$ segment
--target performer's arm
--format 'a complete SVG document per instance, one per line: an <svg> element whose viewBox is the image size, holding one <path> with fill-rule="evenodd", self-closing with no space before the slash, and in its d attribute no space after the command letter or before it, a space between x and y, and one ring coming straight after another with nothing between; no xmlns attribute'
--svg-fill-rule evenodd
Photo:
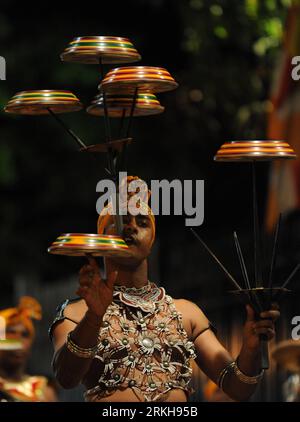
<svg viewBox="0 0 300 422"><path fill-rule="evenodd" d="M77 325L73 322L69 320L65 320L56 326L53 332L54 346L55 350L53 362L53 367L56 378L63 388L73 388L79 384L88 371L93 359L92 352L97 345L99 332L106 309L112 301L113 295L113 288L117 275L115 272L111 274L106 282L101 280L99 267L94 259L90 258L90 265L84 266L80 273L80 287L76 293L86 301L87 309L83 317ZM87 355L84 357L78 356L83 353ZM92 355L88 358L90 351ZM71 318L76 321L76 317ZM70 337L68 340L68 333Z"/></svg>
<svg viewBox="0 0 300 422"><path fill-rule="evenodd" d="M199 325L203 326L203 314L196 304L190 303L190 312L193 333L201 333L194 338L194 342L197 352L197 363L210 379L217 383L223 371L228 368L224 377L222 387L225 393L235 400L242 401L249 399L256 389L257 384L251 384L241 381L234 371L228 367L234 360L228 351L222 345L216 337L212 330L208 329L204 331L199 329ZM253 377L259 375L260 371L260 355L259 334L266 334L269 340L274 337L274 321L279 317L279 311L275 310L268 311L262 314L262 318L270 318L259 321L255 321L253 309L247 306L247 319L244 328L243 344L237 362L239 370L248 377Z"/></svg>

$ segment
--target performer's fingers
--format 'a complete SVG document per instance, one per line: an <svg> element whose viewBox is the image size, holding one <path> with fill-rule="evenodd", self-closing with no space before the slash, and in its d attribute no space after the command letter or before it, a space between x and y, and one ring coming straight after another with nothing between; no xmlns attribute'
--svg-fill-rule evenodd
<svg viewBox="0 0 300 422"><path fill-rule="evenodd" d="M109 275L108 280L107 278L107 283L108 287L110 287L112 289L117 279L118 273L118 271L112 271Z"/></svg>
<svg viewBox="0 0 300 422"><path fill-rule="evenodd" d="M86 286L81 286L83 287L79 287L76 292L77 295L83 298L86 296L89 291L89 288Z"/></svg>
<svg viewBox="0 0 300 422"><path fill-rule="evenodd" d="M82 273L79 278L79 285L82 286L91 286L94 278L94 271L92 270L85 273Z"/></svg>
<svg viewBox="0 0 300 422"><path fill-rule="evenodd" d="M79 286L82 287L90 287L92 283L92 279L87 276L88 277L81 277L79 281Z"/></svg>
<svg viewBox="0 0 300 422"><path fill-rule="evenodd" d="M277 310L268 310L270 311L265 311L260 314L260 317L263 318L269 318L273 320L274 321L275 321L279 318L280 314L281 313Z"/></svg>
<svg viewBox="0 0 300 422"><path fill-rule="evenodd" d="M93 266L89 264L86 264L80 269L79 274L81 275L91 271L95 271L94 270Z"/></svg>
<svg viewBox="0 0 300 422"><path fill-rule="evenodd" d="M88 264L84 265L80 268L79 275L81 275L85 273L86 273L87 269L87 265Z"/></svg>
<svg viewBox="0 0 300 422"><path fill-rule="evenodd" d="M90 265L93 269L95 271L100 273L100 269L95 258L92 256L88 254L87 253L87 257Z"/></svg>
<svg viewBox="0 0 300 422"><path fill-rule="evenodd" d="M250 321L255 321L255 312L251 306L247 304L246 306L247 316L247 320Z"/></svg>
<svg viewBox="0 0 300 422"><path fill-rule="evenodd" d="M274 326L273 321L269 320L261 320L256 322L254 327L256 328L254 329L265 328L272 328L272 330Z"/></svg>
<svg viewBox="0 0 300 422"><path fill-rule="evenodd" d="M272 310L278 310L279 312L280 309L279 304L276 302L272 302L271 307Z"/></svg>
<svg viewBox="0 0 300 422"><path fill-rule="evenodd" d="M275 330L270 328L256 328L255 330L255 334L259 336L260 335L266 335L269 340L273 338L275 335Z"/></svg>

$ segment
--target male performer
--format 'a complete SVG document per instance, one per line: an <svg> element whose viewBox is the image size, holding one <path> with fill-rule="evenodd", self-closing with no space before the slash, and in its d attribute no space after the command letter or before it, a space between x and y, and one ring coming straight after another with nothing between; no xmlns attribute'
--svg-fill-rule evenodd
<svg viewBox="0 0 300 422"><path fill-rule="evenodd" d="M251 307L247 306L247 318L243 332L243 344L238 357L235 361L217 339L208 320L196 304L183 299L172 299L163 289L148 281L147 262L155 237L155 220L148 203L144 202L140 204L143 212L135 216L131 214L124 216L123 237L132 252L132 258L106 258L107 280L101 277L99 268L94 258L89 258L89 264L83 266L80 272L78 294L81 298L71 301L67 301L61 306L50 330L53 339L55 352L53 362L53 367L58 381L65 388L72 388L81 383L86 387L85 397L87 401L171 401L184 402L188 400L190 390L189 386L192 372L191 363L194 358L201 369L229 395L235 400L246 400L252 395L262 375L260 371L260 358L259 335L264 333L270 340L274 335L274 322L280 314L276 309L261 313L261 320L257 321ZM116 230L113 218L105 208L98 218L98 233L115 234Z"/></svg>
<svg viewBox="0 0 300 422"><path fill-rule="evenodd" d="M20 299L19 305L15 308L10 308L0 311L0 317L4 318L6 325L6 341L2 342L3 345L11 344L10 345L16 344L15 350L1 350L1 343L0 344L0 401L14 401L35 402L56 401L56 394L53 388L49 384L47 378L40 376L30 376L25 372L35 334L35 331L32 319L41 319L41 305L33 298L25 296Z"/></svg>

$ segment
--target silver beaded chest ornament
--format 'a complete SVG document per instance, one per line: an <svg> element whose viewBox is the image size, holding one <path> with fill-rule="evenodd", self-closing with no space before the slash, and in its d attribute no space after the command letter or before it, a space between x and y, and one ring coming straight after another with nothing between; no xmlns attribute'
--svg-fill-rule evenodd
<svg viewBox="0 0 300 422"><path fill-rule="evenodd" d="M171 389L181 389L189 393L193 392L189 385L192 373L191 362L196 356L193 342L189 340L182 322L182 316L176 309L171 297L167 295L162 287L158 287L153 283L148 282L146 286L139 288L130 288L115 286L113 301L104 315L102 327L99 333L98 351L93 362L101 374L96 385L85 392L86 399L91 400L111 395L115 391L119 389L131 388L138 398L145 401L157 401L164 400Z"/></svg>

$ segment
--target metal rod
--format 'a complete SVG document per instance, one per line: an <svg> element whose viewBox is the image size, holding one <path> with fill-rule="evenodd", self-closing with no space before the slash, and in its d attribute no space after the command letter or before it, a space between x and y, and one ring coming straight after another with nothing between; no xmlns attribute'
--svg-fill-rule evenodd
<svg viewBox="0 0 300 422"><path fill-rule="evenodd" d="M126 134L126 138L129 138L132 124L134 112L136 104L137 96L138 92L138 88L136 86L134 93L131 108L130 112L128 125ZM120 167L125 170L126 164L127 143L126 141L126 143L124 143L124 144L120 154Z"/></svg>
<svg viewBox="0 0 300 422"><path fill-rule="evenodd" d="M119 193L117 190L116 195L116 211L115 220L117 232L119 236L122 236L123 232L123 223L122 216L120 216L119 201ZM117 182L116 185L116 186L118 190Z"/></svg>
<svg viewBox="0 0 300 422"><path fill-rule="evenodd" d="M241 286L239 285L233 277L224 266L216 256L210 249L206 244L192 228L190 229L194 235L202 245L208 252L211 256L217 263L221 269L222 269L225 274L230 280L238 290L242 290Z"/></svg>
<svg viewBox="0 0 300 422"><path fill-rule="evenodd" d="M242 252L238 238L237 234L234 230L234 240L238 256L245 284L246 288L247 289L251 289L251 288L248 275L247 270Z"/></svg>
<svg viewBox="0 0 300 422"><path fill-rule="evenodd" d="M126 137L129 138L132 124L133 117L136 104L138 91L138 87L136 87L134 93L132 104L130 112L129 120L128 125Z"/></svg>
<svg viewBox="0 0 300 422"><path fill-rule="evenodd" d="M105 136L105 141L108 145L111 140L111 131L106 98L106 94L104 90L102 89L103 100L104 114ZM108 166L109 170L112 175L116 176L116 169L114 165L113 158L113 151L111 147L108 147L107 152ZM104 77L104 73L102 57L100 55L99 59L100 71L101 79L102 81Z"/></svg>
<svg viewBox="0 0 300 422"><path fill-rule="evenodd" d="M118 138L121 138L121 136L124 124L125 117L126 113L126 109L125 108L122 110L122 114L119 128L118 133Z"/></svg>
<svg viewBox="0 0 300 422"><path fill-rule="evenodd" d="M253 203L253 220L254 242L254 259L255 281L255 287L262 287L263 283L262 272L261 256L260 243L259 222L258 213L257 199L256 178L256 172L255 161L252 161L252 183L253 195L252 199Z"/></svg>
<svg viewBox="0 0 300 422"><path fill-rule="evenodd" d="M276 260L278 247L278 239L281 222L281 219L282 215L280 212L276 227L275 231L273 248L272 252L271 263L270 267L269 280L268 287L271 288L273 283L273 272L276 264Z"/></svg>
<svg viewBox="0 0 300 422"><path fill-rule="evenodd" d="M105 90L102 88L103 101L104 113L104 118L106 137L106 141L108 141L108 143L111 139L111 133L110 122L109 118L107 105L106 96ZM104 72L103 65L102 57L100 55L99 59L100 69L101 80L103 80L104 76Z"/></svg>
<svg viewBox="0 0 300 422"><path fill-rule="evenodd" d="M297 265L290 275L287 279L283 284L281 287L281 288L285 288L287 285L291 280L299 269L300 267L300 263L297 264Z"/></svg>
<svg viewBox="0 0 300 422"><path fill-rule="evenodd" d="M50 107L47 107L47 109L50 114L67 132L76 142L81 148L86 149L87 149L87 147L85 143L71 130L57 114L52 111Z"/></svg>

